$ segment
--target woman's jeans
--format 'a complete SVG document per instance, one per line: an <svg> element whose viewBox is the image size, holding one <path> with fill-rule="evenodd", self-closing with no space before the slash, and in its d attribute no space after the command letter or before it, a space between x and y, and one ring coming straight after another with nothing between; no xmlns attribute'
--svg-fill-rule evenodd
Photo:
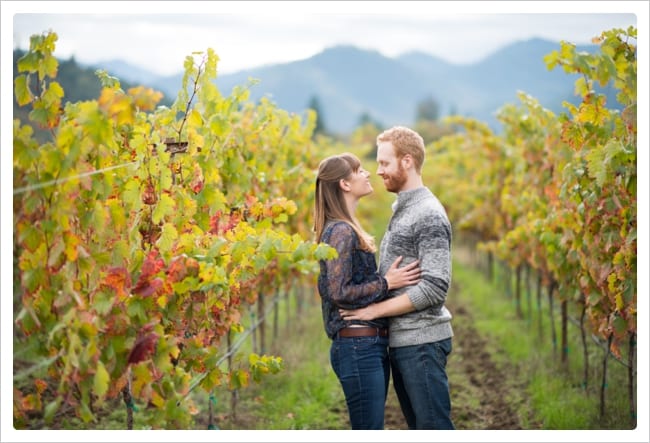
<svg viewBox="0 0 650 443"><path fill-rule="evenodd" d="M368 337L337 337L333 339L330 351L330 359L332 367L342 386L345 396L352 429L371 430L384 429L384 412L390 373L390 366L388 358L388 338L376 336Z"/></svg>
<svg viewBox="0 0 650 443"><path fill-rule="evenodd" d="M403 347L391 347L389 354L390 362L393 375L393 384L409 429L431 429L446 430L455 429L450 417L451 404L446 369L447 357L452 349L451 338L437 342Z"/></svg>

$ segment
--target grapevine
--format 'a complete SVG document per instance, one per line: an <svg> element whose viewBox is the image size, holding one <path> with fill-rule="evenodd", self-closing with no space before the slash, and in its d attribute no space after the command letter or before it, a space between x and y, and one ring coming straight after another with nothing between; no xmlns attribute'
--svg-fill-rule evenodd
<svg viewBox="0 0 650 443"><path fill-rule="evenodd" d="M282 370L282 358L264 355L249 358L249 366L225 372L216 364L222 353L221 341L232 330L242 330L241 310L264 295L261 279L288 284L313 274L318 258L331 257L331 250L309 240L307 205L298 207L293 200L309 201L313 171L311 134L315 117L290 115L267 100L251 104L246 87L238 87L228 96L223 96L214 83L218 58L212 49L186 57L181 88L171 108L158 106L162 94L142 87L122 91L118 80L100 72L104 86L97 100L64 104L64 92L56 81L55 32L31 38L30 49L19 62L14 94L20 106L32 106L29 123L14 121L14 190L14 233L20 299L15 320L17 328L14 361L23 369L14 379L35 378L34 388L14 386L14 422L21 429L33 414L41 414L49 424L58 412L71 407L84 422L96 421L96 412L107 400L123 396L131 408L140 403L151 407L150 427L187 428L193 407L185 398L194 377L201 376L201 387L207 392L220 385L246 387L251 376ZM52 139L42 145L34 140L32 125L51 129Z"/></svg>
<svg viewBox="0 0 650 443"><path fill-rule="evenodd" d="M568 304L576 306L588 319L589 328L614 356L621 358L621 346L628 345L631 360L635 351L637 319L636 252L637 245L636 190L637 134L636 108L636 28L607 30L594 40L601 48L596 54L577 52L573 44L561 42L560 48L544 57L549 70L559 66L567 73L580 75L575 83L575 93L580 99L580 104L563 103L567 112L557 115L542 107L535 98L520 91L520 105L508 104L499 109L498 117L504 129L499 136L482 124L471 119L455 117L450 122L463 127L463 133L447 136L432 145L436 158L435 180L446 184L437 191L443 201L449 202L449 213L455 227L477 239L479 247L492 253L513 269L524 265L536 270L552 296L561 303L563 328L562 339L565 344ZM608 102L597 87L616 89L618 106ZM636 373L630 368L630 387ZM567 358L564 345L562 359Z"/></svg>

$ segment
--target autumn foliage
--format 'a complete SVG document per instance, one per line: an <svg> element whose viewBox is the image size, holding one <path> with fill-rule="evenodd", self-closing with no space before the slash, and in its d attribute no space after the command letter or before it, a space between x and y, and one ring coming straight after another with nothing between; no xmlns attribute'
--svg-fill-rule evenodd
<svg viewBox="0 0 650 443"><path fill-rule="evenodd" d="M17 382L14 388L14 426L22 429L35 414L50 423L59 411L73 409L84 422L93 422L98 406L122 393L135 403L154 407L149 415L151 428L187 428L194 407L189 396L191 380L200 380L200 388L208 393L217 386L234 384L238 387L282 369L282 357L252 355L230 373L217 363L225 352L225 336L243 329L241 312L268 291L259 284L262 275L278 289L313 279L317 259L331 255L330 249L314 243L308 222L315 157L311 140L315 116L288 115L266 99L257 104L249 103L247 87L236 87L229 96L223 96L214 83L218 58L212 50L188 56L184 62L185 74L176 99L170 108L158 106L162 94L143 87L122 90L118 79L98 71L104 87L97 100L73 103L64 101L64 90L56 83L55 33L32 36L30 49L19 62L14 94L19 105L32 107L29 122L14 121L13 163L16 303L15 380L37 380L38 384ZM40 145L33 137L33 126L50 129L51 140Z"/></svg>
<svg viewBox="0 0 650 443"><path fill-rule="evenodd" d="M589 320L589 331L607 343L612 353L619 356L621 346L635 343L637 327L637 160L636 29L605 31L593 41L601 46L598 53L579 53L573 44L562 42L559 49L547 55L545 61L549 69L562 68L565 72L578 75L575 85L575 94L580 100L579 104L564 103L567 112L557 115L541 106L538 100L521 91L519 95L520 104L504 105L497 114L504 130L498 135L481 122L456 116L451 122L462 129L462 133L445 137L432 145L436 161L432 182L445 184L439 188L442 201L449 202L450 215L456 228L477 238L481 249L490 252L514 269L525 264L541 275L544 284L556 288L559 301L572 303L578 312L584 310ZM597 92L597 87L615 89L619 106L607 102L605 94Z"/></svg>

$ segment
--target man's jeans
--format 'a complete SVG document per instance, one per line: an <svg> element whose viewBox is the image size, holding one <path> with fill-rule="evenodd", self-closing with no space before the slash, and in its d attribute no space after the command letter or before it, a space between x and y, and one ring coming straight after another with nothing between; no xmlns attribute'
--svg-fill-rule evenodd
<svg viewBox="0 0 650 443"><path fill-rule="evenodd" d="M330 350L330 359L332 367L342 386L345 395L352 429L375 430L384 428L384 412L390 374L390 367L388 357L388 337L372 336L374 337L336 337L332 342Z"/></svg>
<svg viewBox="0 0 650 443"><path fill-rule="evenodd" d="M390 348L389 354L393 377L393 384L409 429L436 429L443 430L455 429L450 417L451 404L446 369L447 358L452 348L451 338L437 342L403 347Z"/></svg>

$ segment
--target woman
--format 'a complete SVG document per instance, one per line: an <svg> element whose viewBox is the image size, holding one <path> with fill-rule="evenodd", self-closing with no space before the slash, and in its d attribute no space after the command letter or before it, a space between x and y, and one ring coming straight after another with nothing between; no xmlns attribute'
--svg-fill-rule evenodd
<svg viewBox="0 0 650 443"><path fill-rule="evenodd" d="M318 288L322 303L322 311L325 330L332 342L330 350L330 361L344 391L352 429L384 429L384 410L390 373L388 357L388 320L383 318L367 321L360 320L350 321L342 320L338 309L356 309L385 299L390 289L416 284L419 280L420 271L416 262L402 268L398 268L401 257L395 260L384 276L378 274L375 256L376 248L373 238L363 230L355 216L356 208L361 197L371 194L373 190L368 178L370 174L361 167L359 159L352 154L347 153L326 158L320 163L316 183L315 220L314 228L317 241L327 243L338 251L337 259L321 261Z"/></svg>

